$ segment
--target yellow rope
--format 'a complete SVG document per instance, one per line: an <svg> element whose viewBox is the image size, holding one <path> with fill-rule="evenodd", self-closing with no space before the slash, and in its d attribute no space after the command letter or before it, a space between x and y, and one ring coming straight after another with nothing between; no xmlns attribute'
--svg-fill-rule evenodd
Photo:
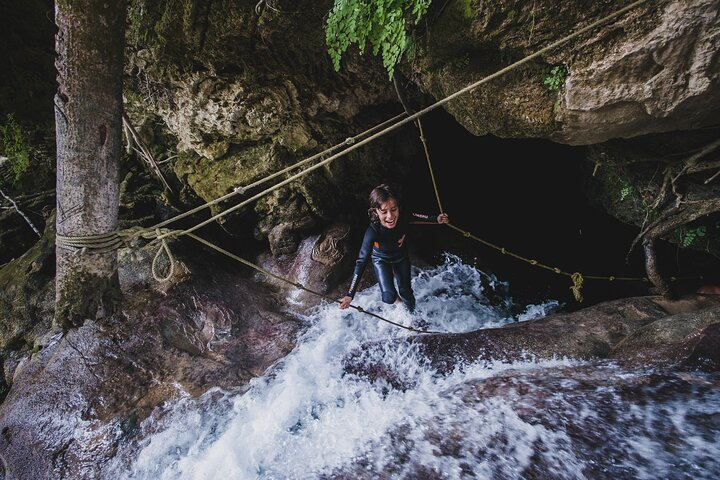
<svg viewBox="0 0 720 480"><path fill-rule="evenodd" d="M427 162L436 199L438 205L439 213L443 213L444 212L440 198L438 189L430 157L429 151L423 129L421 119L418 118L416 123L420 134L420 138L422 143Z"/></svg>
<svg viewBox="0 0 720 480"><path fill-rule="evenodd" d="M583 296L581 292L583 281L583 276L578 272L574 272L571 277L573 284L570 289L573 293L576 300L580 303L583 301Z"/></svg>

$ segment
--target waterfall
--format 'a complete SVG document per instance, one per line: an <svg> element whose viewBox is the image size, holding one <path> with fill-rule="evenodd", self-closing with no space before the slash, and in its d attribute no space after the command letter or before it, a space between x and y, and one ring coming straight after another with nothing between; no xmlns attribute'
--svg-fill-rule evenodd
<svg viewBox="0 0 720 480"><path fill-rule="evenodd" d="M251 384L230 390L213 389L198 398L185 397L160 409L143 423L133 443L120 447L114 463L108 467L107 478L142 479L324 479L391 478L471 479L719 478L720 468L720 376L705 373L644 370L626 371L611 362L558 358L550 360L478 361L457 366L453 372L440 374L421 355L416 345L396 340L415 334L355 311L338 309L335 304L324 304L303 316L306 326L293 351ZM517 305L510 296L507 284L448 254L440 266L413 270L413 284L418 302L416 314L428 321L432 330L463 332L531 320L560 310L563 306L553 299L536 305ZM343 360L369 343L388 346L371 350L408 387L399 389L384 381L346 372ZM400 306L382 304L377 286L359 292L353 303L396 322L409 325L413 318Z"/></svg>

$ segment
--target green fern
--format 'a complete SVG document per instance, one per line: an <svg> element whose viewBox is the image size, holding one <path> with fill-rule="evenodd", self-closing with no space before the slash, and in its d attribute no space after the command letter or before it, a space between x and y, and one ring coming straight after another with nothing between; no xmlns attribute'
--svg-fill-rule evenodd
<svg viewBox="0 0 720 480"><path fill-rule="evenodd" d="M681 242L683 247L688 247L692 245L698 239L706 235L706 226L698 226L698 227L685 230L681 235Z"/></svg>
<svg viewBox="0 0 720 480"><path fill-rule="evenodd" d="M0 154L6 157L10 165L14 175L14 182L18 182L28 168L30 163L30 153L27 136L12 114L7 114L7 123L4 125L0 125Z"/></svg>
<svg viewBox="0 0 720 480"><path fill-rule="evenodd" d="M326 40L328 51L336 71L340 70L341 58L351 44L356 44L361 54L365 52L367 44L371 46L373 55L380 54L389 77L392 78L396 66L409 43L407 31L410 27L405 15L410 14L416 24L425 15L432 0L336 0L325 25Z"/></svg>

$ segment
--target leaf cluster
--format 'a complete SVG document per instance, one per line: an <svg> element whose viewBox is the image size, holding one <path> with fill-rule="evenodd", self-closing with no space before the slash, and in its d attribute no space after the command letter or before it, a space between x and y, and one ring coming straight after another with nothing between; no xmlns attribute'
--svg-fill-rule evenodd
<svg viewBox="0 0 720 480"><path fill-rule="evenodd" d="M558 91L563 86L568 74L567 66L562 65L556 65L549 70L542 83L547 86L550 90L554 91Z"/></svg>
<svg viewBox="0 0 720 480"><path fill-rule="evenodd" d="M8 114L6 123L0 126L0 155L4 156L8 161L14 175L14 182L17 183L28 168L30 163L30 150L27 135L15 118L13 114Z"/></svg>
<svg viewBox="0 0 720 480"><path fill-rule="evenodd" d="M380 54L389 77L392 78L394 70L409 42L407 33L412 23L418 23L427 12L431 0L335 0L334 5L328 17L325 28L328 51L336 71L340 68L342 56L351 44L356 44L361 54L365 52L366 46L370 45L373 55Z"/></svg>
<svg viewBox="0 0 720 480"><path fill-rule="evenodd" d="M687 248L695 243L695 241L705 236L707 231L706 226L702 225L697 227L684 230L681 236L681 242L682 246Z"/></svg>

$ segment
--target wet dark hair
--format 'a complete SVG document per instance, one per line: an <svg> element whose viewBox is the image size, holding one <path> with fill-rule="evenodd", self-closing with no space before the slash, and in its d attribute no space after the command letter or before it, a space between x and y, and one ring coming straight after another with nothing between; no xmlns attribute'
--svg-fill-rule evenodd
<svg viewBox="0 0 720 480"><path fill-rule="evenodd" d="M396 187L389 184L381 184L376 187L370 192L369 199L369 205L368 214L372 223L379 223L379 218L377 214L376 209L380 207L380 205L392 199L396 200L398 207L401 205L401 199L399 191Z"/></svg>

